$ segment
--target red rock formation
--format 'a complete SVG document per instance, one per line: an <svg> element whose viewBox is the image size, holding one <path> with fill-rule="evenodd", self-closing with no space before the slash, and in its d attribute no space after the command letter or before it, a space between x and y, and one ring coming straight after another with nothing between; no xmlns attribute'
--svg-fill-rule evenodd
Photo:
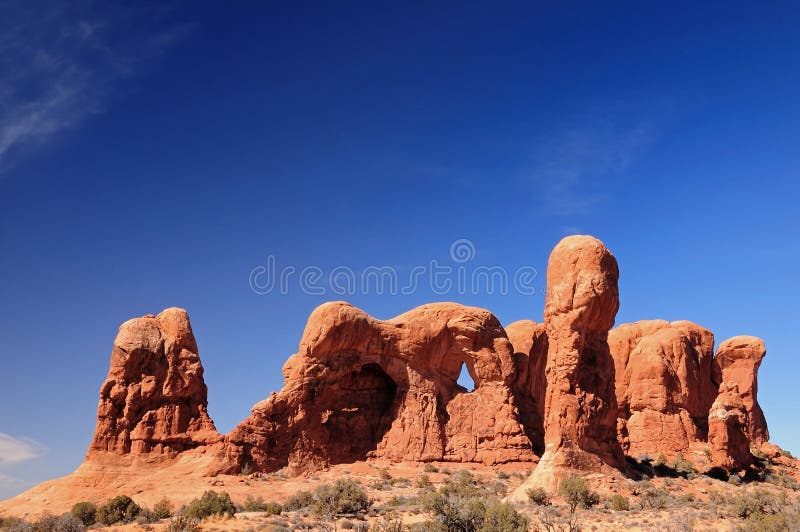
<svg viewBox="0 0 800 532"><path fill-rule="evenodd" d="M723 382L719 388L719 393L711 408L708 419L709 425L708 443L711 451L711 459L714 466L729 470L738 470L753 464L753 458L750 451L750 442L746 432L749 425L747 412L739 389L735 382Z"/></svg>
<svg viewBox="0 0 800 532"><path fill-rule="evenodd" d="M207 389L203 379L203 369L187 314L183 309L169 308L155 316L149 315L123 323L114 342L108 376L101 388L95 434L89 450L88 459L95 453L105 451L119 455L130 454L148 454L172 456L182 451L216 441L220 438L207 412Z"/></svg>
<svg viewBox="0 0 800 532"><path fill-rule="evenodd" d="M608 466L623 467L624 458L617 436L616 424L617 408L614 386L614 362L609 351L608 333L612 326L619 306L617 281L619 273L615 258L599 240L588 236L572 236L563 239L551 253L548 264L546 305L544 314L546 331L549 343L546 370L545 423L545 452L531 477L523 486L541 485L553 489L559 477L570 471L608 471Z"/></svg>
<svg viewBox="0 0 800 532"><path fill-rule="evenodd" d="M505 327L506 332L514 350L514 363L516 371L516 378L512 387L519 408L521 420L537 454L542 454L544 450L544 401L546 385L545 370L547 359L548 342L544 325L536 323L530 320L521 320L512 323Z"/></svg>
<svg viewBox="0 0 800 532"><path fill-rule="evenodd" d="M717 392L716 385L710 380L714 340L712 332L688 321L668 322L661 320L648 320L619 326L609 333L609 345L615 362L616 394L619 412L618 427L620 441L626 454L636 457L642 455L656 456L664 452L668 456L687 451L692 442L706 442L708 413Z"/></svg>
<svg viewBox="0 0 800 532"><path fill-rule="evenodd" d="M757 401L757 372L766 353L764 342L759 338L751 336L736 336L721 343L714 360L713 378L716 383L731 381L737 383L744 407L748 415L748 424L745 430L753 443L760 444L769 440L769 434L765 417L762 410Z"/></svg>
<svg viewBox="0 0 800 532"><path fill-rule="evenodd" d="M282 391L255 405L250 416L227 437L229 458L263 471L287 466L295 472L374 456L395 460L436 460L484 462L488 464L535 459L512 398L511 386L515 378L511 345L497 319L489 311L448 303L426 305L383 322L344 302L323 303L310 315L298 352L289 359L283 369L285 384ZM465 363L476 385L470 394L456 382Z"/></svg>

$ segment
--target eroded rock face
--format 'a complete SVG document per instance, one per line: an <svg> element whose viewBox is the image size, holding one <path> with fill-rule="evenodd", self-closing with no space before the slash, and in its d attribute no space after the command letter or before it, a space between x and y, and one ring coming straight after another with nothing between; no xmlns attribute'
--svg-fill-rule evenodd
<svg viewBox="0 0 800 532"><path fill-rule="evenodd" d="M669 322L662 320L647 320L619 326L609 333L609 344L615 363L619 439L627 455L636 457L642 455L657 456L662 453L669 456L688 450L691 443L705 441L707 437L707 420L709 410L718 390L711 378L714 338L710 331L688 321Z"/></svg>
<svg viewBox="0 0 800 532"><path fill-rule="evenodd" d="M713 370L713 380L718 383L731 381L736 383L745 409L748 416L748 424L745 430L753 443L760 444L769 440L769 434L765 417L757 399L758 386L757 381L757 372L766 353L766 349L762 339L752 336L736 336L721 343L717 350Z"/></svg>
<svg viewBox="0 0 800 532"><path fill-rule="evenodd" d="M547 359L548 341L544 325L530 320L519 320L506 326L505 329L514 351L514 363L516 371L516 378L512 386L519 408L521 420L528 436L533 444L535 452L540 456L544 451L544 400L546 387L545 370Z"/></svg>
<svg viewBox="0 0 800 532"><path fill-rule="evenodd" d="M108 376L101 388L96 431L88 453L105 451L117 454L151 454L171 456L186 450L217 441L220 437L207 413L207 390L203 377L203 370L187 313L183 309L168 308L156 316L149 315L123 323L114 342Z"/></svg>
<svg viewBox="0 0 800 532"><path fill-rule="evenodd" d="M753 464L753 459L750 449L750 441L747 434L747 429L749 425L748 415L738 385L734 382L722 382L719 388L719 393L712 406L708 417L709 429L708 442L711 453L711 459L714 466L733 471L747 467Z"/></svg>
<svg viewBox="0 0 800 532"><path fill-rule="evenodd" d="M612 326L619 306L618 289L618 267L614 257L599 240L588 236L572 236L563 239L551 253L548 264L546 304L544 314L548 345L544 418L545 451L528 484L553 487L559 477L573 470L599 471L608 466L623 467L624 461L616 430L617 406L614 385L614 363L608 347L608 333Z"/></svg>
<svg viewBox="0 0 800 532"><path fill-rule="evenodd" d="M254 407L250 416L228 436L229 454L240 464L267 471L287 466L294 471L308 470L372 456L395 460L429 461L434 460L481 462L490 464L535 458L514 404L511 387L516 378L511 345L497 319L489 311L450 303L425 305L390 320L381 321L342 301L320 305L310 316L298 351L284 365L285 388ZM463 363L467 366L476 386L470 393L456 383Z"/></svg>

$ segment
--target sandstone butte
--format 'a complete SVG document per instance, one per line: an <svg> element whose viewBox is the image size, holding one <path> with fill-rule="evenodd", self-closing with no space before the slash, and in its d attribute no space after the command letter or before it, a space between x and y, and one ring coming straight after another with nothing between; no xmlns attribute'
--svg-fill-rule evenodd
<svg viewBox="0 0 800 532"><path fill-rule="evenodd" d="M92 496L99 486L141 477L141 493L157 488L153 468L196 479L250 471L304 474L339 464L375 459L403 462L443 461L491 465L528 461L534 472L509 498L522 500L531 485L553 489L562 476L575 472L615 480L629 473L630 462L660 455L685 457L701 470L741 471L753 465L752 447L774 455L781 450L770 443L766 422L757 400L757 371L766 351L762 339L741 335L722 342L714 354L714 336L709 330L687 321L647 320L613 327L619 303L617 260L601 241L589 236L569 236L556 245L548 261L544 324L522 319L505 327L487 310L450 303L427 304L382 322L344 302L328 302L312 311L297 351L283 366L284 388L256 404L248 417L227 435L218 433L207 411L207 392L198 350L186 310L176 308L124 322L114 342L107 380L101 385L95 434L83 463L72 475L40 485L0 505L0 510L38 506L57 512ZM457 383L463 365L476 383L471 392Z"/></svg>

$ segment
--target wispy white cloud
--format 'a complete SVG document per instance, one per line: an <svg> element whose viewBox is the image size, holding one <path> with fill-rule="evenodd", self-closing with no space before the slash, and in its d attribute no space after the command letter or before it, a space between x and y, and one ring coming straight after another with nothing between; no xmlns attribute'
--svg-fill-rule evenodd
<svg viewBox="0 0 800 532"><path fill-rule="evenodd" d="M185 35L190 26L169 24L162 8L151 10L124 8L110 4L78 0L70 3L13 1L4 4L0 28L0 71L4 72L0 86L0 169L12 151L38 144L58 133L72 128L92 114L103 112L110 97L119 87L121 81L146 72L163 51Z"/></svg>
<svg viewBox="0 0 800 532"><path fill-rule="evenodd" d="M39 458L46 452L46 448L41 444L29 438L16 438L8 434L0 432L0 465L8 465Z"/></svg>
<svg viewBox="0 0 800 532"><path fill-rule="evenodd" d="M0 472L0 488L13 487L24 484L24 481L12 476Z"/></svg>
<svg viewBox="0 0 800 532"><path fill-rule="evenodd" d="M650 120L629 121L623 124L610 119L593 119L584 123L562 127L537 144L527 167L522 173L521 178L528 186L533 185L540 204L546 214L563 215L584 214L606 199L610 182L626 172L650 141L654 129Z"/></svg>

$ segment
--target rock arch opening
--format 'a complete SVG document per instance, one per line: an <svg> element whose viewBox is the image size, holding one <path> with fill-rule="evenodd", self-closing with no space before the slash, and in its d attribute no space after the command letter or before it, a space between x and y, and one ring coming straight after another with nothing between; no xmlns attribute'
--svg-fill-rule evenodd
<svg viewBox="0 0 800 532"><path fill-rule="evenodd" d="M466 362L462 362L458 379L457 380L457 384L464 389L459 391L474 392L476 385L474 377L471 374L468 366Z"/></svg>

